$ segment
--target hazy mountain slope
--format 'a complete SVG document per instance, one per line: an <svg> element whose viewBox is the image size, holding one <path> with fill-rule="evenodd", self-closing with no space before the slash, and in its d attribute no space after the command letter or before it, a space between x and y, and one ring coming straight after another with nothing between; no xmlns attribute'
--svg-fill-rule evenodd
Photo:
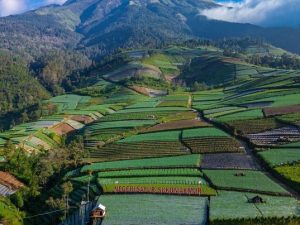
<svg viewBox="0 0 300 225"><path fill-rule="evenodd" d="M74 48L76 44L80 39L80 35L77 33L60 24L56 18L50 15L40 15L30 12L25 14L16 16L12 16L0 19L0 48L4 49L8 49L19 54L24 56L29 59L36 56L45 54L50 50L57 49Z"/></svg>
<svg viewBox="0 0 300 225"><path fill-rule="evenodd" d="M300 47L297 47L300 40L300 29L292 28L264 28L248 24L239 24L220 21L208 20L200 14L202 9L218 6L211 0L69 0L62 6L53 5L20 15L0 19L0 48L10 49L21 53L25 52L30 56L41 55L50 49L61 48L79 49L87 55L91 57L103 55L121 47L158 46L165 43L195 38L206 38L217 39L227 37L251 36L264 39L279 47L295 52L300 52ZM25 43L20 47L18 43Z"/></svg>

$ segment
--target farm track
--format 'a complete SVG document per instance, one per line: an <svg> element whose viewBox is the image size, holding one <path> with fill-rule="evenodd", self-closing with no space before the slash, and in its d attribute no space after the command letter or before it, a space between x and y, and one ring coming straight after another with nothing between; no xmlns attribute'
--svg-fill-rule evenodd
<svg viewBox="0 0 300 225"><path fill-rule="evenodd" d="M184 141L183 142L183 138L182 135L183 137L183 132L181 131L179 138L179 140L182 146L185 148L186 152L190 153L188 154L193 154L192 151L192 149L188 147Z"/></svg>
<svg viewBox="0 0 300 225"><path fill-rule="evenodd" d="M254 151L250 144L248 143L240 137L232 134L220 124L216 122L210 120L205 117L202 112L198 111L198 119L206 122L222 130L227 133L238 141L242 147L244 147L246 154L252 158L253 162L257 165L257 169L263 171L265 174L267 176L273 181L277 183L282 187L288 191L289 191L292 196L297 199L300 200L300 195L292 188L284 183L276 177L271 173L269 171L263 164L259 158L254 154Z"/></svg>

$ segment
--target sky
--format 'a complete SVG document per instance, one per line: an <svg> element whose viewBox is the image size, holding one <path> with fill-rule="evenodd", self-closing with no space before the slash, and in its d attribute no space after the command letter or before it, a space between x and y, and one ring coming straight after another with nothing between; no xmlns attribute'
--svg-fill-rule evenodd
<svg viewBox="0 0 300 225"><path fill-rule="evenodd" d="M300 0L216 0L221 6L217 8L202 11L201 14L211 19L223 20L225 21L243 23L250 23L263 26L300 26ZM0 16L6 16L20 13L43 6L50 4L62 4L67 0L0 0Z"/></svg>
<svg viewBox="0 0 300 225"><path fill-rule="evenodd" d="M11 15L18 14L29 10L38 8L39 7L51 4L62 4L67 0L0 0L0 15L1 17Z"/></svg>

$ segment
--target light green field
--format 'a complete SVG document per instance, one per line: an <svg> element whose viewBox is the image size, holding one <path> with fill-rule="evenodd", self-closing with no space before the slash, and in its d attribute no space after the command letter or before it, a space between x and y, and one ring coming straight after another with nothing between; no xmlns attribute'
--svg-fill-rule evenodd
<svg viewBox="0 0 300 225"><path fill-rule="evenodd" d="M134 142L153 141L179 141L179 136L180 138L181 131L166 131L164 132L160 132L143 134L135 135L118 141L118 143L128 143Z"/></svg>
<svg viewBox="0 0 300 225"><path fill-rule="evenodd" d="M300 161L300 153L299 149L281 148L277 149L272 149L267 151L263 151L258 153L270 166L274 166L292 163L295 162Z"/></svg>
<svg viewBox="0 0 300 225"><path fill-rule="evenodd" d="M273 193L288 194L288 192L278 184L273 181L266 175L263 172L257 171L233 170L203 170L203 173L212 181L213 185L221 189L232 190L252 191L256 192ZM243 172L244 176L237 176L235 175Z"/></svg>
<svg viewBox="0 0 300 225"><path fill-rule="evenodd" d="M287 217L300 216L299 209L299 204L296 199L289 197L279 197L264 195L260 195L265 202L266 203L258 204L248 203L248 199L250 199L257 195L251 193L243 192L245 193L239 192L219 191L217 197L211 197L210 208L210 220L239 219L253 219L259 217L266 217L264 218L272 217L279 218L283 217Z"/></svg>
<svg viewBox="0 0 300 225"><path fill-rule="evenodd" d="M94 164L85 166L81 168L81 172L84 173L88 171L108 171L112 170L133 169L156 168L194 168L200 165L200 162L201 156L196 154L194 155L178 156L172 157L156 158L136 160L126 160L113 162L95 163Z"/></svg>
<svg viewBox="0 0 300 225"><path fill-rule="evenodd" d="M106 216L102 224L105 225L125 225L142 224L165 225L193 224L204 225L206 221L206 216L207 198L184 196L174 196L152 195L104 195L99 198L98 202L106 206L108 211ZM128 213L128 206L130 206L130 213Z"/></svg>
<svg viewBox="0 0 300 225"><path fill-rule="evenodd" d="M252 109L254 110L250 110L239 112L234 113L227 115L221 116L214 118L217 120L223 122L237 120L245 120L252 119L263 118L263 114L261 109Z"/></svg>
<svg viewBox="0 0 300 225"><path fill-rule="evenodd" d="M148 125L153 125L157 123L156 121L150 120L131 120L127 121L122 121L106 122L102 122L94 124L90 126L89 125L89 129L95 130L99 129L103 129L120 128L131 128Z"/></svg>
<svg viewBox="0 0 300 225"><path fill-rule="evenodd" d="M229 137L229 135L223 131L213 127L214 128L204 128L188 129L183 131L183 139L189 138L204 137Z"/></svg>
<svg viewBox="0 0 300 225"><path fill-rule="evenodd" d="M135 170L125 170L117 171L99 172L98 175L99 178L111 178L132 177L141 177L170 176L184 176L189 177L194 176L198 177L202 176L202 172L199 171L201 170L189 168L178 168L176 169L155 169Z"/></svg>

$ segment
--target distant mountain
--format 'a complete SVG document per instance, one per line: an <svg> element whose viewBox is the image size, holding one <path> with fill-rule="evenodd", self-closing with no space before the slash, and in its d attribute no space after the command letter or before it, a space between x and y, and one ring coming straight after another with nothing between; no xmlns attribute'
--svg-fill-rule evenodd
<svg viewBox="0 0 300 225"><path fill-rule="evenodd" d="M81 52L90 57L102 56L116 49L126 47L148 47L159 46L165 43L173 42L196 38L204 38L217 39L249 36L263 39L272 44L290 51L300 53L300 29L292 28L265 28L248 24L239 24L213 20L209 20L200 14L202 9L217 7L216 3L211 0L69 0L63 6L53 5L19 15L0 19L0 48L8 49L23 55L29 60L35 57L45 54L51 50L57 50L70 49Z"/></svg>

